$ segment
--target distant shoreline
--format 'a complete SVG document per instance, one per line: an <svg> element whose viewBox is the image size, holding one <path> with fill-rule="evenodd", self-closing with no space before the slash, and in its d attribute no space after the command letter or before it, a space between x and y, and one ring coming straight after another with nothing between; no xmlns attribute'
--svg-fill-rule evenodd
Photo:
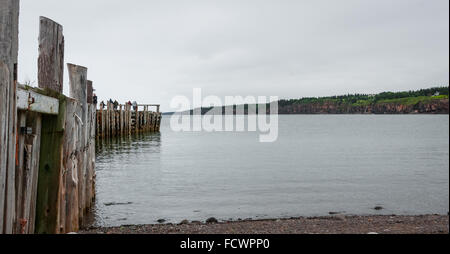
<svg viewBox="0 0 450 254"><path fill-rule="evenodd" d="M449 113L436 113L432 112L426 113L428 112L424 113L280 113L277 115L363 115L368 116L373 115L371 116L391 115L449 115ZM161 115L166 116L172 116L176 114L175 112L171 112L169 113L164 113ZM235 115L244 116L248 116L248 114L234 114L231 116L237 116ZM190 115L186 113L181 115Z"/></svg>
<svg viewBox="0 0 450 254"><path fill-rule="evenodd" d="M352 94L336 96L303 98L300 99L278 100L278 114L285 115L289 114L298 115L321 114L372 114L376 115L387 114L397 115L398 114L449 114L449 86L445 87L437 87L415 91L393 92L385 92L377 94ZM179 113L178 114L190 115L209 114L216 113L214 114L240 115L258 112L260 108L264 108L266 114L270 114L269 104L258 104L246 102L234 105L197 108ZM167 112L162 115L173 115L173 112ZM244 100L244 98L239 99Z"/></svg>

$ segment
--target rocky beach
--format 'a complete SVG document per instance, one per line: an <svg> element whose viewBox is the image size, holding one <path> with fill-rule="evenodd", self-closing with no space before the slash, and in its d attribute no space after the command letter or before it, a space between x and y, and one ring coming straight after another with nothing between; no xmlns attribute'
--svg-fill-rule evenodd
<svg viewBox="0 0 450 254"><path fill-rule="evenodd" d="M395 216L397 215L377 216L356 216L334 215L326 217L304 217L285 219L261 220L246 220L219 222L213 218L208 219L207 222L184 221L178 224L138 225L126 225L118 227L95 228L91 228L78 232L81 234L449 234L449 215L443 215Z"/></svg>

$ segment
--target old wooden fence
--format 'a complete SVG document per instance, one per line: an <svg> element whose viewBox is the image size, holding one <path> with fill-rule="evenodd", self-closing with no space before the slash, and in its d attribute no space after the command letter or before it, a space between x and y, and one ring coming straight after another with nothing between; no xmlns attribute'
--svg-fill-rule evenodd
<svg viewBox="0 0 450 254"><path fill-rule="evenodd" d="M88 101L88 93L93 90L92 83L87 80L87 68L71 64L67 64L70 81L70 98L63 95L64 46L63 27L50 19L40 17L38 72L38 88L22 86L17 84L19 0L0 0L0 233L14 234L39 233L64 233L77 231L85 221L87 212L93 203L95 192L95 141L96 107Z"/></svg>
<svg viewBox="0 0 450 254"><path fill-rule="evenodd" d="M128 135L133 133L150 132L159 132L160 130L161 119L160 106L158 105L139 105L135 108L128 104L122 105L118 105L115 110L113 103L108 102L105 111L101 106L97 113L97 125L96 135L103 138ZM150 111L150 107L155 107L157 111ZM138 110L142 107L142 111Z"/></svg>

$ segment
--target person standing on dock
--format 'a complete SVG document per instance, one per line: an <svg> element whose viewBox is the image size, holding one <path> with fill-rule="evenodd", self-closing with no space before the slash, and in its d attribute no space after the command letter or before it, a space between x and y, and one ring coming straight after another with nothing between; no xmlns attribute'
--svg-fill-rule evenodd
<svg viewBox="0 0 450 254"><path fill-rule="evenodd" d="M114 110L117 110L119 105L118 101L116 99L113 104Z"/></svg>
<svg viewBox="0 0 450 254"><path fill-rule="evenodd" d="M136 111L138 106L137 107L137 103L135 100L132 104L134 111Z"/></svg>

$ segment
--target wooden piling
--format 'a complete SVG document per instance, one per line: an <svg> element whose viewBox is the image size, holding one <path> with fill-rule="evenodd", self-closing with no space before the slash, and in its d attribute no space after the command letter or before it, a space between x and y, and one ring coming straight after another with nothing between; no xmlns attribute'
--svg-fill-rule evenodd
<svg viewBox="0 0 450 254"><path fill-rule="evenodd" d="M42 115L41 147L40 152L38 191L36 210L36 233L45 234L52 234L59 233L58 222L60 198L60 181L62 172L61 165L63 150L63 140L65 117L65 100L60 97L59 104L59 114L57 117L48 115Z"/></svg>
<svg viewBox="0 0 450 254"><path fill-rule="evenodd" d="M94 92L93 86L93 82L89 80L87 82L87 103L89 104L93 104L93 90Z"/></svg>
<svg viewBox="0 0 450 254"><path fill-rule="evenodd" d="M62 175L62 169L61 164L63 148L63 134L65 119L65 99L61 94L63 90L63 85L64 43L64 38L62 32L62 26L51 20L44 17L40 17L39 47L38 72L39 87L45 89L55 92L53 95L59 99L59 113L58 117L46 115L42 116L41 145L39 168L39 175L36 216L37 226L36 231L39 233L55 233L59 232L58 223L60 215L60 206L61 202L59 193L62 187L60 183Z"/></svg>
<svg viewBox="0 0 450 254"><path fill-rule="evenodd" d="M131 135L132 133L132 106L130 105L128 105L128 135Z"/></svg>
<svg viewBox="0 0 450 254"><path fill-rule="evenodd" d="M87 165L86 156L86 150L88 137L87 136L87 117L88 113L87 100L87 68L78 65L68 64L70 84L70 97L71 97L77 100L80 106L75 115L78 119L77 125L78 127L78 136L76 149L78 152L77 158L78 162L78 172L79 194L78 198L79 206L79 222L81 225L84 216L85 210L84 204L86 203L85 199L86 195L85 190L86 169Z"/></svg>
<svg viewBox="0 0 450 254"><path fill-rule="evenodd" d="M41 134L42 118L40 114L32 112L27 112L27 122L26 126L32 127L32 134L27 136L25 141L27 146L26 145L27 161L25 171L25 184L24 189L25 191L23 203L24 203L23 214L22 220L25 224L23 233L32 234L35 232L35 221L36 207L37 195L38 179L40 155Z"/></svg>
<svg viewBox="0 0 450 254"><path fill-rule="evenodd" d="M45 17L40 17L39 49L39 54L38 63L40 67L38 74L38 83L40 88L46 88L51 89L59 93L63 92L64 57L64 44L63 27L57 23Z"/></svg>
<svg viewBox="0 0 450 254"><path fill-rule="evenodd" d="M64 38L61 25L45 17L40 17L38 72L39 88L17 85L18 26L19 0L0 0L0 180L0 233L15 234L38 233L65 233L78 230L83 223L83 215L90 208L95 197L95 165L96 107L87 97L92 98L93 89L91 81L88 87L86 77L88 71L84 67L69 65L69 76L71 83L71 99L63 95Z"/></svg>
<svg viewBox="0 0 450 254"><path fill-rule="evenodd" d="M0 220L0 233L12 234L14 230L15 216L15 173L16 159L15 161L16 147L17 115L16 108L16 99L18 44L19 0L0 0L0 96Z"/></svg>
<svg viewBox="0 0 450 254"><path fill-rule="evenodd" d="M127 103L124 105L120 105L118 109L114 110L112 104L108 102L108 108L105 113L101 108L97 112L102 115L109 115L104 118L102 117L98 117L97 129L96 133L107 133L107 135L97 134L97 138L106 137L106 138L126 135L130 135L134 133L149 132L159 132L160 128L161 113L150 111L148 107L156 107L159 112L159 105L138 105L137 109L132 108L132 106ZM144 110L139 112L139 106Z"/></svg>

